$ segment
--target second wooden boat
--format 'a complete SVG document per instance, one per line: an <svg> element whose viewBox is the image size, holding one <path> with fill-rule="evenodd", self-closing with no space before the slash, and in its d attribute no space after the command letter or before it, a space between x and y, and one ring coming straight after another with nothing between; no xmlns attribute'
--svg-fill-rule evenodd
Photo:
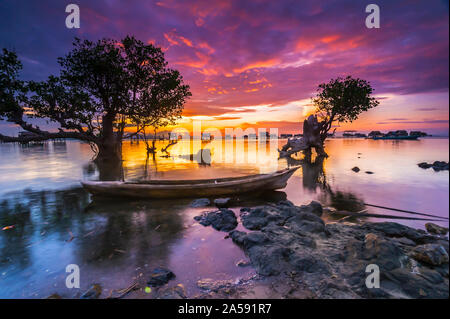
<svg viewBox="0 0 450 319"><path fill-rule="evenodd" d="M155 180L131 182L109 181L85 181L81 183L86 190L94 195L109 196L117 196L143 198L170 198L193 197L227 196L259 191L281 189L286 186L288 180L299 167L293 167L267 174L260 174L238 177L210 179L188 180Z"/></svg>

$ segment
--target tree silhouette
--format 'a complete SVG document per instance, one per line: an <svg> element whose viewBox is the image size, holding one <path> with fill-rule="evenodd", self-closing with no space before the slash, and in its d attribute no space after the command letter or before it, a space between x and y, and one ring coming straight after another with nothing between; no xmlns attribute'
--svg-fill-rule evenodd
<svg viewBox="0 0 450 319"><path fill-rule="evenodd" d="M172 122L180 116L186 99L190 96L189 86L184 84L183 79L178 71L169 68L161 49L128 36L120 41L109 39L102 39L95 42L76 38L73 44L74 48L64 57L58 59L61 69L59 76L50 76L47 81L39 82L31 81L27 83L18 80L18 74L22 66L16 54L4 49L0 57L0 117L18 125L23 129L33 134L16 137L0 135L0 141L9 142L20 142L39 141L58 138L74 138L91 143L97 153L97 160L103 162L120 161L122 140L139 133L139 131L127 132L127 127L134 127L141 118L152 116L160 122L166 118ZM45 131L29 122L33 118L45 118L60 125L58 132ZM153 124L146 121L147 126Z"/></svg>
<svg viewBox="0 0 450 319"><path fill-rule="evenodd" d="M312 99L316 109L316 114L320 122L320 137L323 144L328 135L333 123L351 122L357 119L359 114L377 106L379 103L372 95L373 89L368 81L357 78L353 78L349 75L345 78L339 77L331 80L327 83L323 83L318 86L316 97Z"/></svg>

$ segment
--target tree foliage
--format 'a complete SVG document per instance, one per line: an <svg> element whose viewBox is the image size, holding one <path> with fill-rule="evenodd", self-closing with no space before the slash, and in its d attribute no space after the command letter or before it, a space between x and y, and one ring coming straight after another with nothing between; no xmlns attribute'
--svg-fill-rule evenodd
<svg viewBox="0 0 450 319"><path fill-rule="evenodd" d="M65 56L57 59L61 68L59 76L50 76L47 81L39 82L32 81L24 85L15 84L21 65L14 53L4 51L0 58L1 64L1 93L0 116L19 125L25 130L35 133L36 139L59 138L71 137L91 142L106 156L120 152L121 140L137 133L127 132L125 128L136 125L161 125L165 123L172 123L181 116L184 103L191 94L180 73L176 70L169 68L161 49L128 36L120 41L109 39L94 41L75 39L73 49ZM60 125L59 132L55 133L44 131L28 123L30 117L46 118ZM31 92L25 99L22 92L27 89ZM0 140L9 141L13 139L0 135ZM23 117L25 109L27 116Z"/></svg>
<svg viewBox="0 0 450 319"><path fill-rule="evenodd" d="M355 121L361 113L377 106L379 103L372 95L373 89L368 81L357 78L352 78L350 75L345 78L339 77L335 79L331 79L328 83L323 83L318 86L317 93L313 101L316 108L316 113L321 121L321 134L322 140L325 140L328 132L331 128L334 122L342 123Z"/></svg>

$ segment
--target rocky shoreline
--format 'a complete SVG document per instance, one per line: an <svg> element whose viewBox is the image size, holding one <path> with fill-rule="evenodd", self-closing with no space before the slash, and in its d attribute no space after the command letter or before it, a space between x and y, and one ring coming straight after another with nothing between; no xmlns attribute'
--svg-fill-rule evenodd
<svg viewBox="0 0 450 319"><path fill-rule="evenodd" d="M355 224L341 223L325 223L321 217L323 209L320 203L315 202L299 207L288 201L282 201L277 204L241 209L239 216L243 225L248 231L228 230L236 228L237 220L232 210L222 208L215 211L205 213L195 219L206 226L210 225L216 229L228 232L226 236L245 251L258 275L235 284L230 283L210 284L214 288L197 298L379 298L448 298L449 292L449 241L444 235L449 230L438 227L440 236L436 234L436 227L430 226L426 228L433 230L434 234L392 222ZM380 288L366 288L367 265L377 265L380 272Z"/></svg>
<svg viewBox="0 0 450 319"><path fill-rule="evenodd" d="M257 274L235 280L214 280L207 277L197 281L197 286L203 293L188 297L183 284L173 285L172 280L177 276L168 269L156 268L145 281L133 283L130 287L113 292L106 298L207 299L217 298L224 299L279 299L286 298L309 299L329 298L334 299L387 298L449 298L449 250L448 229L432 223L425 224L427 231L412 228L393 222L368 223L357 224L342 222L325 223L321 217L324 212L332 210L314 201L307 205L297 206L286 200L262 206L241 208L237 217L233 210L226 208L223 199L217 209L205 212L193 219L202 225L224 233L225 244L236 244L243 249L249 260L240 260L235 267L252 266ZM379 287L367 288L366 281L372 270L368 271L369 265L379 268ZM102 290L101 285L95 284L79 297L83 299L101 298ZM205 198L196 201L198 206L207 205ZM237 230L240 222L246 231ZM62 298L57 293L47 298Z"/></svg>

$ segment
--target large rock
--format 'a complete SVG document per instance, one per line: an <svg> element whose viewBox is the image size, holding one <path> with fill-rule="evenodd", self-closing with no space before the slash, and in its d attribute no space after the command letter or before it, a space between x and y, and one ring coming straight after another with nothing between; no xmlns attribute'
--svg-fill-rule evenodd
<svg viewBox="0 0 450 319"><path fill-rule="evenodd" d="M318 298L448 298L448 239L392 222L356 224L336 223L326 224L314 211L315 204L298 207L287 201L283 201L278 204L241 209L242 223L251 231L245 232L234 230L229 233L232 241L243 248L256 272L266 280L277 282L284 287L291 287L290 296L303 295L294 291L299 288L299 283ZM381 288L371 289L366 286L367 266L373 264L379 267L381 279Z"/></svg>
<svg viewBox="0 0 450 319"><path fill-rule="evenodd" d="M308 205L304 205L300 206L300 209L305 212L311 213L320 217L323 213L323 209L321 204L319 202L315 201L311 201Z"/></svg>
<svg viewBox="0 0 450 319"><path fill-rule="evenodd" d="M149 280L148 280L147 284L154 287L157 286L161 286L165 284L175 277L175 275L172 271L162 268L157 268L155 269L154 269Z"/></svg>
<svg viewBox="0 0 450 319"><path fill-rule="evenodd" d="M392 222L381 222L379 223L366 223L362 225L363 229L366 229L370 231L376 231L384 233L388 237L392 237L397 238L404 237L409 239L413 241L418 244L423 244L431 242L436 239L422 230L412 228L407 226Z"/></svg>
<svg viewBox="0 0 450 319"><path fill-rule="evenodd" d="M221 209L217 211L207 212L199 216L194 217L194 219L204 226L208 226L210 225L217 230L224 231L228 232L234 229L238 224L237 219L233 211L225 208L221 208Z"/></svg>
<svg viewBox="0 0 450 319"><path fill-rule="evenodd" d="M425 227L429 233L434 234L441 235L445 235L448 233L449 229L438 225L433 223L427 223L426 222Z"/></svg>
<svg viewBox="0 0 450 319"><path fill-rule="evenodd" d="M436 244L428 244L424 245L421 245L414 248L411 255L415 259L421 262L435 266L438 266L442 264L447 264L449 261L449 256L443 246Z"/></svg>

